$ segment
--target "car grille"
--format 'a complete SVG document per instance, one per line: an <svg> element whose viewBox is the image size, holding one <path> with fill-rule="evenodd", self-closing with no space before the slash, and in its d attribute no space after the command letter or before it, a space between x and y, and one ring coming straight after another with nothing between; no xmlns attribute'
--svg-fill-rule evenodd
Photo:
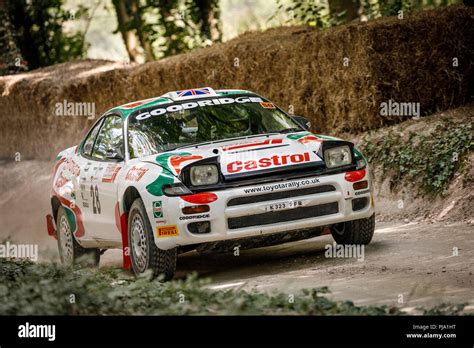
<svg viewBox="0 0 474 348"><path fill-rule="evenodd" d="M322 185L320 186L312 187L301 189L269 193L257 195L240 197L229 200L227 206L234 206L269 201L276 200L280 199L291 198L308 195L336 191L335 187L331 185Z"/></svg>
<svg viewBox="0 0 474 348"><path fill-rule="evenodd" d="M304 207L292 209L277 211L245 216L229 218L228 221L228 229L235 229L248 227L265 225L297 220L322 216L338 213L338 202L333 202L324 204Z"/></svg>

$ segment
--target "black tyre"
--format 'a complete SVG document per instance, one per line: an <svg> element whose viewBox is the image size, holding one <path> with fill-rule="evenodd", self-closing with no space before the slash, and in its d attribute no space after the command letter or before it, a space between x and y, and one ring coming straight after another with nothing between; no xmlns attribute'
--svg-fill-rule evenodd
<svg viewBox="0 0 474 348"><path fill-rule="evenodd" d="M70 224L66 214L65 208L61 206L58 211L56 221L56 225L58 248L61 261L65 265L70 266L79 264L82 265L95 267L99 265L100 259L100 249L94 248L82 248L76 240L71 230Z"/></svg>
<svg viewBox="0 0 474 348"><path fill-rule="evenodd" d="M155 243L153 231L148 218L146 212L143 202L139 197L133 203L130 210L128 222L128 237L131 261L133 270L136 275L142 274L148 270L152 270L154 277L161 276L164 281L172 279L176 270L177 250L176 248L168 250L162 250L157 247Z"/></svg>
<svg viewBox="0 0 474 348"><path fill-rule="evenodd" d="M343 245L348 244L365 245L369 244L372 239L374 233L375 227L375 213L372 216L368 218L350 221L333 225L330 229L333 237L336 242Z"/></svg>

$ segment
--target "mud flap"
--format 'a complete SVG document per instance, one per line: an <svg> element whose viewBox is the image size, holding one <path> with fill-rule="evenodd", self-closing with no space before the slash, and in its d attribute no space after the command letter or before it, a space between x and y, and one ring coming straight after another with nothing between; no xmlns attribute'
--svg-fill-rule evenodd
<svg viewBox="0 0 474 348"><path fill-rule="evenodd" d="M122 239L122 246L123 264L123 268L127 270L131 269L130 248L129 250L128 239L128 212L126 212L120 215L120 224Z"/></svg>
<svg viewBox="0 0 474 348"><path fill-rule="evenodd" d="M57 236L54 222L53 218L51 214L47 214L49 215L46 215L46 222L48 235L53 237L57 240Z"/></svg>

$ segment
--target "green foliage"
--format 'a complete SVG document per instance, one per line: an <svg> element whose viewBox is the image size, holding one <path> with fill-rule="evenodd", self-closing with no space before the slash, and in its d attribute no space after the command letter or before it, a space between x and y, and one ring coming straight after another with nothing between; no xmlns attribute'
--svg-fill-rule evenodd
<svg viewBox="0 0 474 348"><path fill-rule="evenodd" d="M336 0L291 0L285 5L283 0L276 0L279 4L276 13L269 20L275 18L277 14L283 12L287 14L289 18L287 22L294 24L304 24L321 28L328 28L351 21L353 19L346 16L348 10L355 11L359 21L364 21L386 16L392 16L399 15L402 10L404 14L417 10L446 6L454 4L461 3L461 0L422 0L418 1L406 0L344 0L340 1Z"/></svg>
<svg viewBox="0 0 474 348"><path fill-rule="evenodd" d="M286 5L278 0L277 0L279 4L277 8L277 12L269 18L269 21L276 17L281 12L285 12L288 16L287 23L294 24L304 24L320 28L328 28L340 24L343 14L335 14L330 12L326 1L305 0L301 1L292 1Z"/></svg>
<svg viewBox="0 0 474 348"><path fill-rule="evenodd" d="M322 296L330 291L326 288L308 289L295 296L294 301L289 301L289 294L277 293L270 294L237 290L216 291L208 288L209 281L200 279L194 274L183 280L177 280L165 283L150 279L149 274L136 279L118 269L95 270L87 269L69 269L53 264L36 264L26 261L0 259L0 315L192 315L201 314L214 315L398 315L402 314L396 307L378 306L355 306L351 301L334 301ZM441 314L458 313L464 305L440 307L432 309L432 313Z"/></svg>
<svg viewBox="0 0 474 348"><path fill-rule="evenodd" d="M390 171L393 175L391 185L392 189L402 183L407 184L421 183L421 186L425 193L431 193L435 194L443 192L448 186L455 173L463 169L465 158L474 145L472 136L473 124L459 125L454 126L447 122L437 126L431 134L421 134L410 132L406 140L402 135L389 132L386 136L373 139L371 136L366 136L361 147L369 162L377 166L381 166L384 172Z"/></svg>
<svg viewBox="0 0 474 348"><path fill-rule="evenodd" d="M152 57L164 57L187 52L197 48L209 45L216 41L220 41L221 34L219 24L219 5L217 0L202 0L198 1L190 0L146 0L141 2L135 1L136 6L127 9L131 18L127 23L117 29L121 31L135 31L140 39L142 48L149 45Z"/></svg>
<svg viewBox="0 0 474 348"><path fill-rule="evenodd" d="M39 0L33 1L18 0L14 1L8 1L7 11L13 27L14 34L13 36L29 69L32 69L64 62L75 59L84 58L87 49L84 34L79 32L73 33L66 33L64 27L66 22L72 20L76 20L85 15L87 11L84 7L80 7L75 13L68 11L63 8L63 0Z"/></svg>

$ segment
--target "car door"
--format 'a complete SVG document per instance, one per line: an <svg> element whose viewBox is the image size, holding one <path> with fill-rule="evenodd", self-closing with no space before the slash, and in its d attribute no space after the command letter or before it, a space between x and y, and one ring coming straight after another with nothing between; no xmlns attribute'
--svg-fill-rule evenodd
<svg viewBox="0 0 474 348"><path fill-rule="evenodd" d="M84 239L93 239L95 229L94 220L97 215L93 213L92 200L90 193L90 189L91 185L94 180L97 169L97 162L92 160L92 151L98 134L103 123L103 117L92 127L82 144L78 152L77 159L80 169L78 188L76 196L76 203L81 211L85 233Z"/></svg>
<svg viewBox="0 0 474 348"><path fill-rule="evenodd" d="M118 174L124 165L123 159L124 147L122 122L122 118L118 115L109 115L104 118L103 123L95 141L91 156L92 168L91 168L94 173L88 187L91 204L90 211L93 216L93 229L95 239L122 241L116 220L117 198L118 192L117 178Z"/></svg>

